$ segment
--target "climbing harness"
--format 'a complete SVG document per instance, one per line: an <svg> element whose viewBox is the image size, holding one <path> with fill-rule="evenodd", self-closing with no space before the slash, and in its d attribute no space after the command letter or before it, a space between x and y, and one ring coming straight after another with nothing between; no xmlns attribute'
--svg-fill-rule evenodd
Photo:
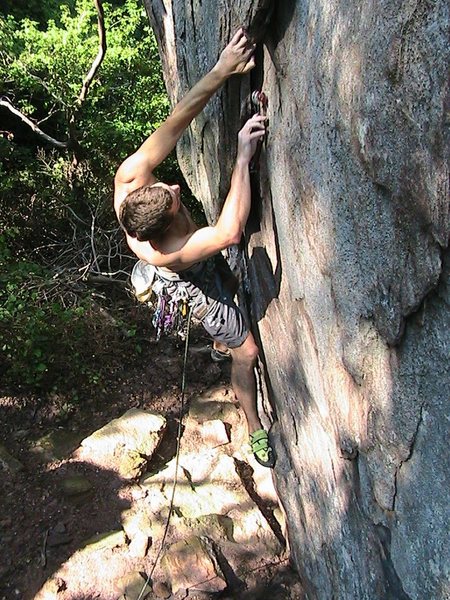
<svg viewBox="0 0 450 600"><path fill-rule="evenodd" d="M131 274L131 282L136 298L154 309L152 323L155 329L157 342L163 335L176 334L184 340L186 336L187 320L190 306L193 310L193 316L201 322L208 310L207 302L205 294L199 294L194 298L190 297L187 290L188 282L184 281L175 273L161 272L158 268L140 260L135 265ZM205 279L212 278L214 271L214 263L208 259L205 269ZM156 297L153 302L153 293Z"/></svg>
<svg viewBox="0 0 450 600"><path fill-rule="evenodd" d="M157 295L157 305L152 319L152 323L155 328L157 342L162 335L168 335L171 333L175 333L185 340L186 330L186 320L188 312L188 297L184 288L178 287L176 294L168 294L163 287Z"/></svg>
<svg viewBox="0 0 450 600"><path fill-rule="evenodd" d="M170 281L163 278L158 272L158 268L143 261L139 260L135 265L131 274L131 282L137 299L155 308L152 319L152 323L155 329L157 342L162 334L167 335L171 333L175 333L185 339L186 322L188 311L188 295L183 285L177 285L175 290L171 293L168 292ZM154 293L156 297L156 307L151 299Z"/></svg>

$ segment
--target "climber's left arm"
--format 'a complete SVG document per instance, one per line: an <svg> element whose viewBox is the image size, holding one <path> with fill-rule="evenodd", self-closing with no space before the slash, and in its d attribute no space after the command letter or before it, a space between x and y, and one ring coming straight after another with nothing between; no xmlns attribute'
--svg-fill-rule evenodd
<svg viewBox="0 0 450 600"><path fill-rule="evenodd" d="M255 47L249 40L244 30L240 29L221 53L218 61L211 71L198 82L176 106L168 118L140 147L135 153L126 159L118 169L115 180L116 190L123 199L120 189L124 192L128 193L144 185L151 185L157 181L153 173L154 169L168 156L185 130L191 122L202 110L210 98L225 82L232 74L244 74L254 67L255 63L253 55Z"/></svg>

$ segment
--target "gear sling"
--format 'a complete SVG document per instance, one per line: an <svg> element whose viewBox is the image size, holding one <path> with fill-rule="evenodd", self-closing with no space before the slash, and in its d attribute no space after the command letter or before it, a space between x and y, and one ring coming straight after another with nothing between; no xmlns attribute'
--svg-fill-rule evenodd
<svg viewBox="0 0 450 600"><path fill-rule="evenodd" d="M163 335L174 333L179 335L184 339L186 334L186 330L189 307L191 307L193 316L197 321L202 321L209 309L206 295L199 290L195 296L188 292L189 281L185 281L175 272L164 271L139 259L134 266L131 275L131 282L136 298L141 302L145 303L154 308L152 323L155 328L157 341ZM156 297L156 305L151 300L153 292Z"/></svg>

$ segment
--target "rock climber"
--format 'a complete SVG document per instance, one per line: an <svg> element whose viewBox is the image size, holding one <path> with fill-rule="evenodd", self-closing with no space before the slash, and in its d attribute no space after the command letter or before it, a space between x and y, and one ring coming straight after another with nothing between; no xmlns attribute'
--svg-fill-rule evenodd
<svg viewBox="0 0 450 600"><path fill-rule="evenodd" d="M130 248L140 260L156 267L158 275L166 279L169 287L182 281L190 296L205 298L201 323L213 340L228 348L231 355L231 377L233 390L246 416L252 452L259 463L270 468L274 465L274 456L267 433L262 426L257 412L256 387L254 368L258 354L258 348L242 313L233 300L232 274L220 251L239 242L249 214L251 201L249 165L258 143L265 134L264 116L256 114L247 121L238 134L237 156L231 179L230 188L217 223L213 226L198 227L181 201L179 185L173 185L157 181L153 171L170 153L189 124L202 110L210 98L232 75L248 73L255 65L254 54L255 46L248 37L244 29L239 29L222 52L215 66L183 97L163 124L147 138L140 147L120 165L115 177L114 207Z"/></svg>

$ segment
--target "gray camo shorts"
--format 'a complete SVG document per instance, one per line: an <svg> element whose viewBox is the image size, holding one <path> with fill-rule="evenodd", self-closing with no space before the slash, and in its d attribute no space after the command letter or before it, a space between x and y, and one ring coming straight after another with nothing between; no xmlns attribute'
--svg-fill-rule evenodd
<svg viewBox="0 0 450 600"><path fill-rule="evenodd" d="M170 278L167 291L170 293L171 286L183 285L186 290L188 296L194 303L193 315L199 319L207 333L215 340L224 344L231 349L240 347L249 335L249 329L243 314L233 300L237 285L236 279L223 256L219 254L178 273L177 281ZM161 270L157 274L161 277Z"/></svg>

